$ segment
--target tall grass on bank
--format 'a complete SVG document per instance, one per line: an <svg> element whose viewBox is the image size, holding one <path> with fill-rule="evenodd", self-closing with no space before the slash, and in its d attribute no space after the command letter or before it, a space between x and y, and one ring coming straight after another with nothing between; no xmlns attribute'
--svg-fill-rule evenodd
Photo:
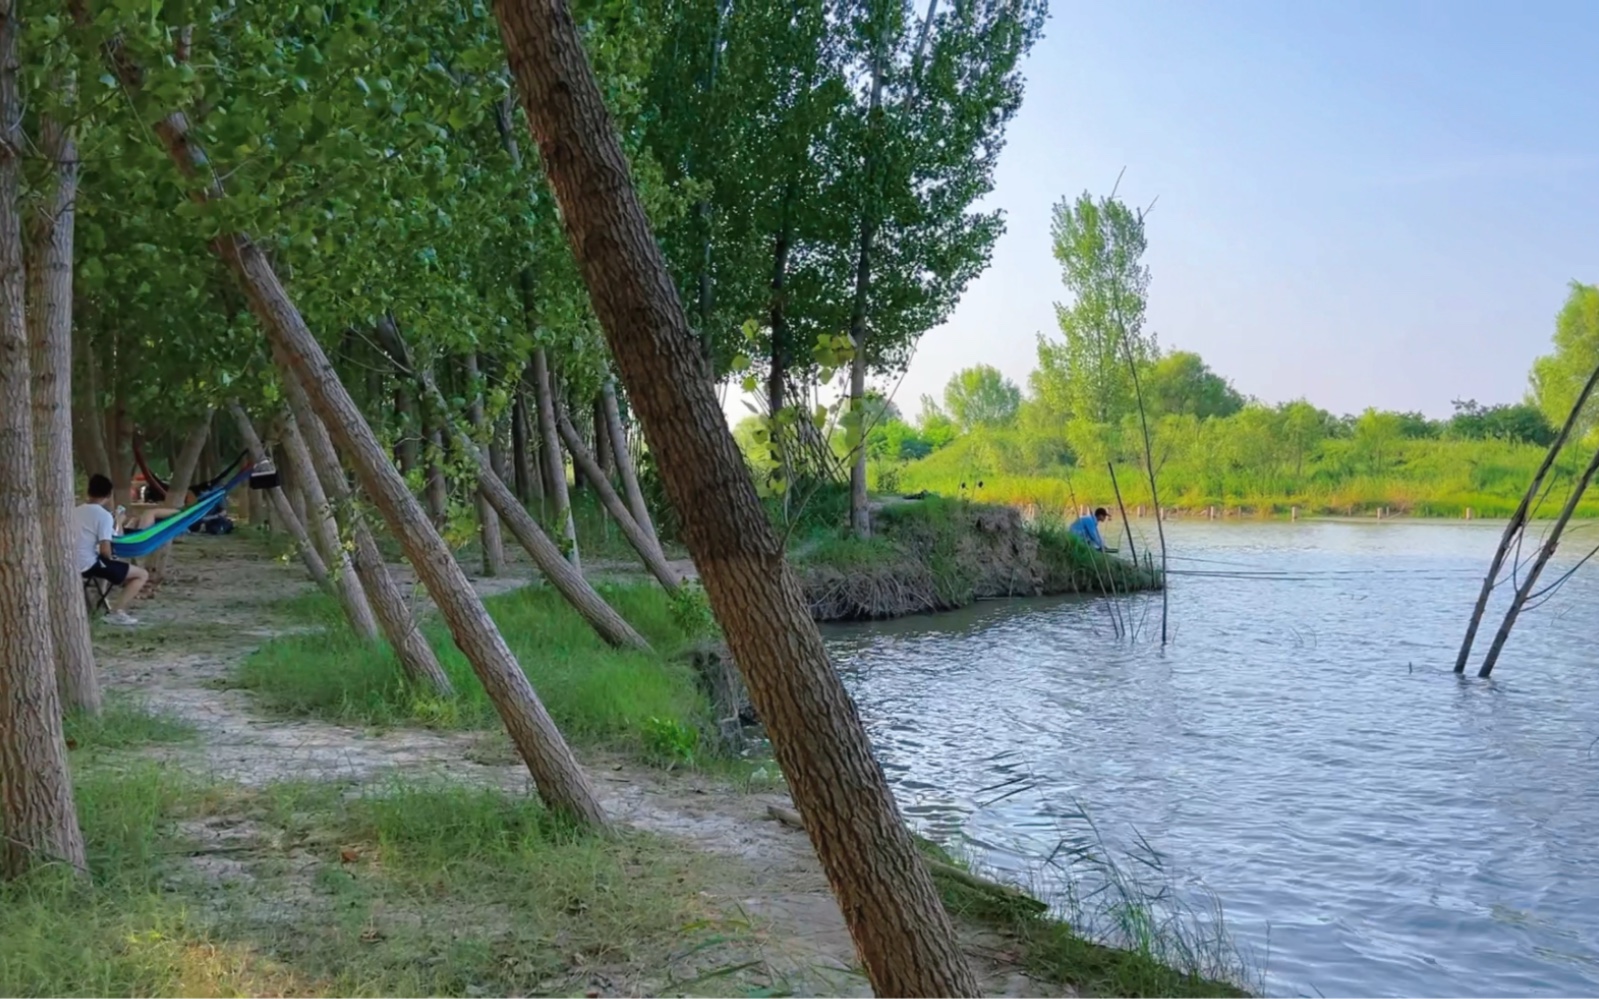
<svg viewBox="0 0 1599 999"><path fill-rule="evenodd" d="M1201 887L1181 885L1161 853L1139 835L1126 850L1110 844L1084 809L1074 804L1071 814L1064 816L1060 843L1049 855L1038 858L1030 887L1032 897L1054 899L1052 907L1030 904L1030 897L985 892L933 870L946 906L953 914L996 925L1014 935L1021 946L1023 964L1037 977L1070 985L1085 995L1142 996L1243 996L1262 989L1262 975L1231 938L1219 899ZM921 846L937 861L961 867L971 866L924 839Z"/></svg>
<svg viewBox="0 0 1599 999"><path fill-rule="evenodd" d="M602 596L651 642L652 651L618 650L605 645L553 589L529 586L485 601L485 605L556 723L569 738L594 744L638 741L652 718L693 731L702 727L708 709L690 666L673 657L693 639L679 624L669 597L653 584L600 586ZM327 627L271 640L245 659L235 674L240 685L255 692L269 709L348 723L381 726L419 724L444 728L483 728L498 724L494 708L472 670L440 621L429 615L421 625L458 693L453 700L416 693L405 685L391 649L385 645L362 642L336 622L331 602L319 594L299 600L290 611L310 623L327 622Z"/></svg>
<svg viewBox="0 0 1599 999"><path fill-rule="evenodd" d="M1241 509L1265 515L1286 515L1296 506L1303 515L1356 515L1385 509L1393 513L1440 517L1501 517L1511 515L1543 455L1541 448L1488 440L1408 440L1397 443L1380 471L1336 441L1298 466L1284 462L1265 469L1246 468L1220 454L1208 460L1163 460L1161 442L1156 438L1156 454L1165 508L1193 512L1216 509ZM925 491L1012 506L1059 510L1112 505L1113 490L1107 472L1039 458L1009 442L1004 432L970 435L920 461L909 462L895 472L897 491ZM1130 476L1121 481L1127 507L1150 506L1147 485ZM1574 454L1557 463L1555 495L1572 482L1582 461ZM1599 517L1599 497L1588 497L1578 509L1581 517ZM1551 517L1559 503L1542 513Z"/></svg>

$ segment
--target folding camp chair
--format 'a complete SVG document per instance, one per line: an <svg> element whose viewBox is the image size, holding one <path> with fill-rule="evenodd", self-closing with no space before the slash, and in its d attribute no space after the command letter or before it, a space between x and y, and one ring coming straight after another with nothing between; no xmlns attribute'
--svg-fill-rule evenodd
<svg viewBox="0 0 1599 999"><path fill-rule="evenodd" d="M85 600L88 614L91 621L98 612L109 612L108 598L112 588L110 581L99 577L82 575Z"/></svg>

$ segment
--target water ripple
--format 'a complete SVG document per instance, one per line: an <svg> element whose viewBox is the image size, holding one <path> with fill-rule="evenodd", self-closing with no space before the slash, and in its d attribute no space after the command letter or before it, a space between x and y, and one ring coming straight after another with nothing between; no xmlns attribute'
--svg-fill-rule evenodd
<svg viewBox="0 0 1599 999"><path fill-rule="evenodd" d="M1158 623L1140 597L1123 606L1145 631L1136 641L1117 640L1103 601L1066 600L983 604L957 614L830 631L829 644L870 728L879 755L912 821L1024 880L1034 876L1079 800L1112 840L1143 834L1175 870L1199 879L1223 901L1232 932L1246 952L1269 955L1267 987L1294 994L1599 994L1599 861L1591 845L1599 807L1599 686L1585 610L1599 602L1598 574L1577 577L1545 607L1524 619L1491 683L1450 672L1455 647L1498 532L1489 524L1311 524L1259 526L1176 525L1173 551L1298 576L1294 581L1218 576L1178 578L1170 595L1176 640L1163 651L1151 636Z"/></svg>

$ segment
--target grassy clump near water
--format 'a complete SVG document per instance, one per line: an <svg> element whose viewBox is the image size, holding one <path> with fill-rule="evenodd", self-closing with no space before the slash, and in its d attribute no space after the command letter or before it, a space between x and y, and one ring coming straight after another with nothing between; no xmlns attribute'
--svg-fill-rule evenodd
<svg viewBox="0 0 1599 999"><path fill-rule="evenodd" d="M812 526L810 530L797 530L791 550L818 620L872 619L963 607L980 598L1071 593L1125 593L1158 587L1159 575L1133 563L1095 551L1068 532L1065 524L1042 519L1028 523L1013 509L934 496L916 500L887 502L874 514L872 538L860 540L835 527Z"/></svg>
<svg viewBox="0 0 1599 999"><path fill-rule="evenodd" d="M587 744L649 749L648 743L666 743L669 750L681 752L706 723L709 708L690 665L676 657L697 638L695 618L654 584L599 586L603 597L651 642L652 651L617 650L605 644L551 587L527 587L485 600L485 605L559 728L570 739ZM410 724L459 729L497 727L497 714L470 666L436 616L428 615L421 625L457 691L454 699L442 699L411 690L403 681L393 652L386 644L361 642L344 626L332 601L318 593L281 608L288 616L314 628L271 640L243 660L235 678L270 710L346 723L388 727Z"/></svg>
<svg viewBox="0 0 1599 999"><path fill-rule="evenodd" d="M1169 884L1140 881L1114 862L1097 836L1094 847L1073 849L1073 855L1096 869L1092 898L1085 899L1073 886L1064 905L1053 912L1029 894L1005 888L995 891L957 875L969 866L932 841L917 836L918 845L931 861L933 877L947 911L955 918L988 926L1012 940L1022 966L1039 979L1069 985L1081 995L1145 997L1244 997L1251 993L1237 984L1252 976L1221 926L1218 908L1212 930L1180 907L1172 913ZM1085 935L1085 928L1095 928L1103 939L1097 940ZM1140 860L1147 870L1160 873L1159 860L1152 867Z"/></svg>

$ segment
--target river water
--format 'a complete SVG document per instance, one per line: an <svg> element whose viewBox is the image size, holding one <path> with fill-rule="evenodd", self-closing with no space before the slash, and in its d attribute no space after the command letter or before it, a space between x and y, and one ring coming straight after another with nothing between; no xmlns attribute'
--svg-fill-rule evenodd
<svg viewBox="0 0 1599 999"><path fill-rule="evenodd" d="M1455 650L1502 523L1173 524L1168 531L1175 571L1170 588L1170 644L1159 645L1159 597L991 602L954 614L828 629L828 640L906 812L926 831L1007 877L1059 891L1060 844L1097 839L1125 868L1171 884L1176 898L1198 910L1209 896L1220 901L1230 936L1270 993L1306 995L1593 995L1599 992L1599 661L1593 639L1599 608L1599 558L1521 621L1490 682L1452 673ZM1599 543L1599 528L1583 528L1567 548ZM1157 850L1164 874L1136 862ZM1490 610L1479 656L1500 618ZM1550 566L1545 581L1571 566L1572 556ZM1079 806L1099 830L1089 836Z"/></svg>

